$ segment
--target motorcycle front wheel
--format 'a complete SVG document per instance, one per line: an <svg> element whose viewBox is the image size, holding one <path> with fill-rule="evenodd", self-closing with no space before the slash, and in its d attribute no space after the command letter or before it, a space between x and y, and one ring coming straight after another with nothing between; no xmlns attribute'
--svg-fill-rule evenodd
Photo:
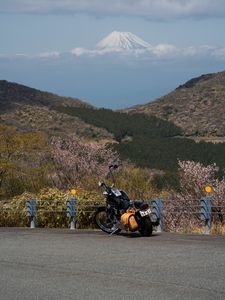
<svg viewBox="0 0 225 300"><path fill-rule="evenodd" d="M108 213L105 207L102 207L98 209L95 215L95 221L98 227L103 231L109 234L114 233L114 234L118 234L121 230L119 227L120 223L119 222L116 218L116 216L109 212Z"/></svg>

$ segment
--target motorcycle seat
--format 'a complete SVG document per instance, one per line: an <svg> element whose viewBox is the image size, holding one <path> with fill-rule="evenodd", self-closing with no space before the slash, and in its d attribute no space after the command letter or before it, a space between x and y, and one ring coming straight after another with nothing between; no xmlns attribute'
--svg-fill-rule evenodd
<svg viewBox="0 0 225 300"><path fill-rule="evenodd" d="M141 206L142 204L143 206L144 201L145 200L142 199L134 201L134 205L136 208L140 208Z"/></svg>

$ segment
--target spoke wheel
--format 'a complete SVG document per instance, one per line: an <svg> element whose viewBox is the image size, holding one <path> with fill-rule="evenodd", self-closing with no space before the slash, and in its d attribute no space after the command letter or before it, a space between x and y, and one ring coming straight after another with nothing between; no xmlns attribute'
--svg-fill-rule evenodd
<svg viewBox="0 0 225 300"><path fill-rule="evenodd" d="M119 227L119 223L115 216L112 217L106 210L105 208L102 208L98 210L95 216L95 221L98 227L103 231L109 234L113 233L114 232L115 234L120 232L121 230Z"/></svg>

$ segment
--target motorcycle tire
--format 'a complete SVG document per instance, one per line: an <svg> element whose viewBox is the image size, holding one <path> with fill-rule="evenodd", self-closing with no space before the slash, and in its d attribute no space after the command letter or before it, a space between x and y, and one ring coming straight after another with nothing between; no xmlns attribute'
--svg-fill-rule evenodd
<svg viewBox="0 0 225 300"><path fill-rule="evenodd" d="M106 208L104 207L100 207L97 211L94 218L95 220L96 225L104 232L110 234L118 234L121 230L119 227L119 221L117 224L113 223L111 219L107 216Z"/></svg>
<svg viewBox="0 0 225 300"><path fill-rule="evenodd" d="M153 228L152 227L152 223L150 219L151 218L144 218L142 222L141 227L139 231L142 236L148 237L152 235Z"/></svg>

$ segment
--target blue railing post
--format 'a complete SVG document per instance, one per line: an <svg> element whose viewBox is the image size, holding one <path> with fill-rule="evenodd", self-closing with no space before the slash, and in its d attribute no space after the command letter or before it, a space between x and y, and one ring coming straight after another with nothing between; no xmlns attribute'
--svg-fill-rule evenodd
<svg viewBox="0 0 225 300"><path fill-rule="evenodd" d="M163 203L162 199L153 199L152 202L152 221L156 223L157 225L157 233L161 233L163 229Z"/></svg>
<svg viewBox="0 0 225 300"><path fill-rule="evenodd" d="M26 203L27 205L27 214L30 219L30 228L35 228L35 224L36 210L36 200L34 199L29 199L29 201L28 199Z"/></svg>
<svg viewBox="0 0 225 300"><path fill-rule="evenodd" d="M70 229L72 229L72 230L76 228L76 198L69 198L71 199L67 200L67 216L70 220Z"/></svg>
<svg viewBox="0 0 225 300"><path fill-rule="evenodd" d="M210 234L211 225L212 211L212 204L211 197L209 196L205 196L207 197L203 197L200 202L200 211L201 219L205 221L205 232L203 232L207 235Z"/></svg>

